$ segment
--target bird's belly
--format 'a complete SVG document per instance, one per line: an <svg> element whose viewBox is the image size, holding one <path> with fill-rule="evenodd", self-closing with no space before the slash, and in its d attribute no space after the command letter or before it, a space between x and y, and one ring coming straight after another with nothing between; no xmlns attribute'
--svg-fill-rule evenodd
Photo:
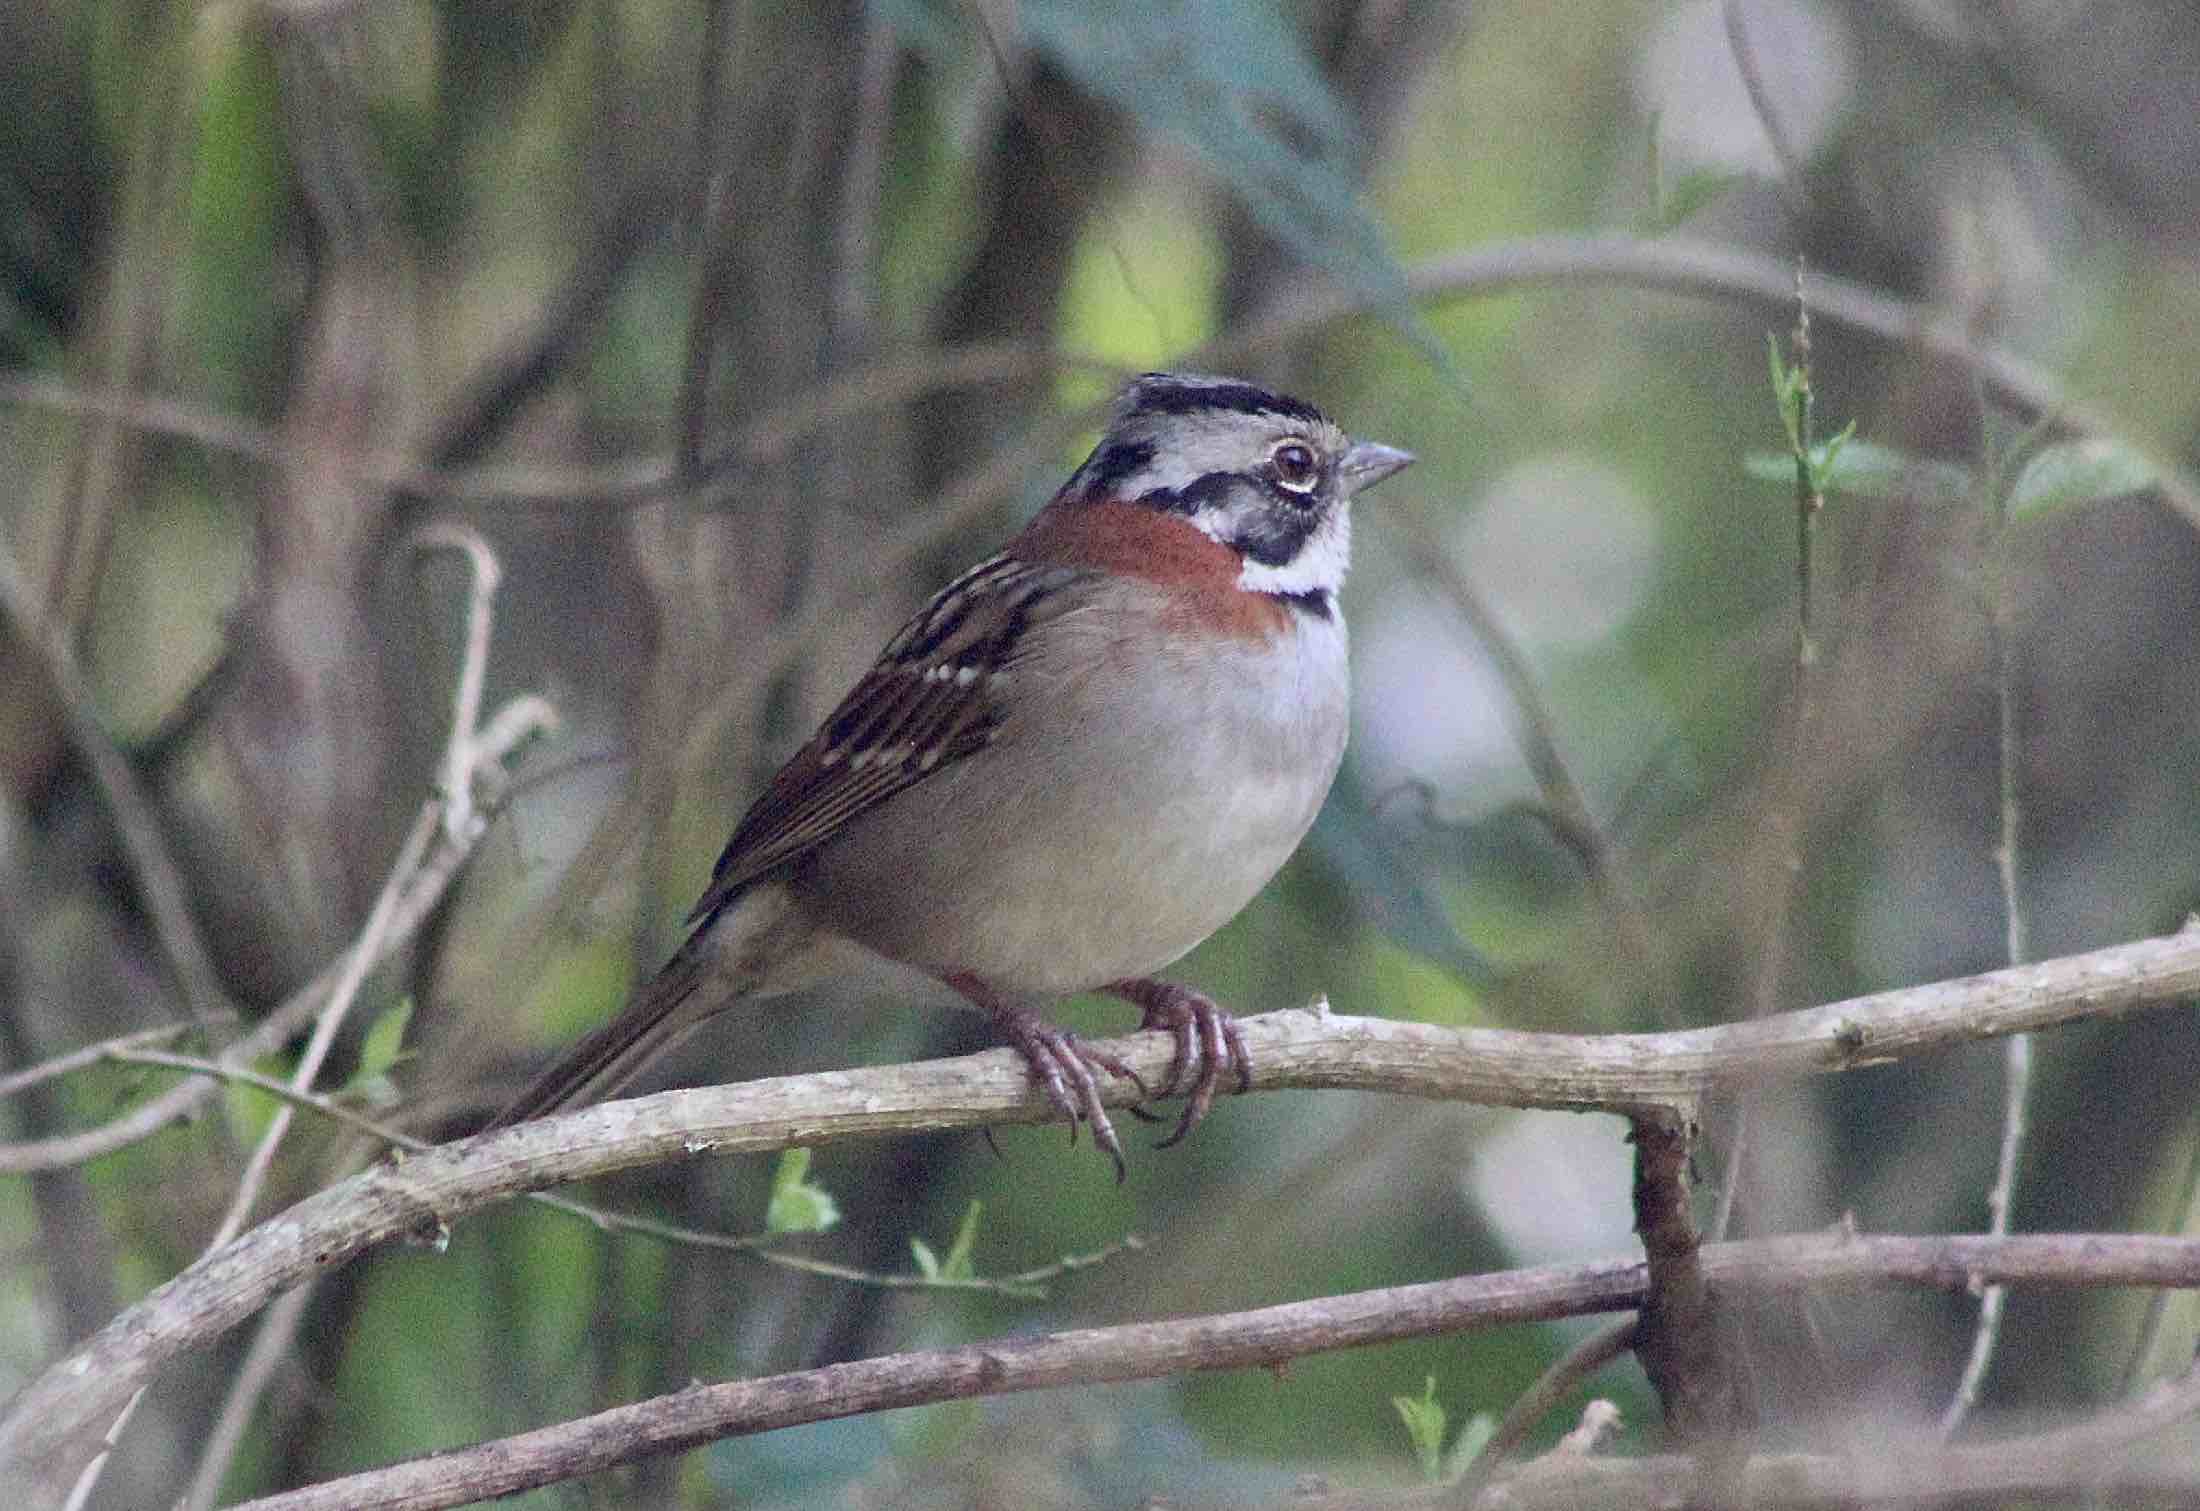
<svg viewBox="0 0 2200 1511"><path fill-rule="evenodd" d="M1279 686L1206 665L1173 690L1194 715L1162 720L1109 696L1105 683L1063 703L1083 711L1073 723L1047 724L1042 710L1027 727L1002 731L1022 744L1015 761L989 761L988 752L943 771L868 814L861 829L818 852L796 881L835 928L881 954L939 975L968 974L1016 998L1052 998L1159 972L1236 915L1284 863L1313 821L1341 757L1345 718L1341 644L1318 646L1308 685ZM958 826L970 842L939 843L938 836Z"/></svg>

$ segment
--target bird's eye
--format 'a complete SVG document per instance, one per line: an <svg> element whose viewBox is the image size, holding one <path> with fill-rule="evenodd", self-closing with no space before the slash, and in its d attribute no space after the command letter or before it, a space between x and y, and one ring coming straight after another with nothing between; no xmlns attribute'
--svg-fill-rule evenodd
<svg viewBox="0 0 2200 1511"><path fill-rule="evenodd" d="M1278 445L1271 454L1271 461L1278 483L1292 492L1311 492L1320 479L1320 462L1313 449L1303 441L1291 440Z"/></svg>

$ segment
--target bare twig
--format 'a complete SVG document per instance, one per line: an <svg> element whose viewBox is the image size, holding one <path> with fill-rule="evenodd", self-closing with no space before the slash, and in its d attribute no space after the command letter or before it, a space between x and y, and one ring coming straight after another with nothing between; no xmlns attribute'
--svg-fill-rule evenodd
<svg viewBox="0 0 2200 1511"><path fill-rule="evenodd" d="M1611 284L1787 310L1794 304L1794 266L1784 258L1678 236L1657 237L1547 235L1495 242L1417 262L1407 269L1408 292L1418 302L1438 304L1520 288ZM2060 432L2121 436L2108 412L2072 398L2049 373L2006 349L1981 341L1963 319L1929 305L1906 301L1858 283L1819 273L1812 277L1812 318L1913 347L1975 375L1988 397L2030 419L2053 415ZM1365 309L1350 292L1324 285L1298 288L1276 298L1261 317L1218 337L1187 359L1204 366L1221 368ZM2153 471L2164 500L2190 522L2200 526L2200 485L2178 459L2124 439Z"/></svg>
<svg viewBox="0 0 2200 1511"><path fill-rule="evenodd" d="M1408 293L1417 301L1440 304L1524 288L1609 284L1782 309L1793 304L1793 264L1781 257L1684 237L1548 235L1491 242L1413 263L1407 270ZM1951 361L1978 378L1987 397L2031 419L2053 415L2063 431L2120 438L2150 465L2166 503L2200 525L2200 485L2176 457L2150 452L2095 405L2076 401L2046 370L2007 349L1982 340L1955 315L1819 272L1812 283L1814 317ZM1017 340L974 343L884 359L761 414L706 460L700 481L716 481L849 418L952 388L1042 377L1065 364L1112 372L1114 367ZM445 501L547 505L647 502L691 487L669 455L594 469L484 468L449 474L394 455L356 459L360 480ZM272 431L171 400L73 389L41 380L0 379L0 399L73 413L103 415L255 459L280 459L290 448ZM1227 367L1365 311L1351 292L1323 283L1285 291L1259 317L1223 333L1186 358L1187 365Z"/></svg>
<svg viewBox="0 0 2200 1511"><path fill-rule="evenodd" d="M735 8L728 0L707 0L699 66L696 122L687 208L693 260L700 273L690 308L678 406L675 475L694 480L701 470L712 377L736 250L724 201L727 189L721 142L725 89L724 74Z"/></svg>
<svg viewBox="0 0 2200 1511"><path fill-rule="evenodd" d="M1723 0L1722 17L1729 46L1754 113L1765 133L1779 168L1778 188L1791 213L1799 214L1806 210L1804 163L1783 126L1744 23L1741 0Z"/></svg>
<svg viewBox="0 0 2200 1511"><path fill-rule="evenodd" d="M465 555L471 570L461 665L454 691L453 716L441 766L444 834L454 837L477 830L482 822L475 809L474 786L490 769L480 759L480 745L498 743L493 733L480 732L480 714L493 626L493 603L501 578L501 566L485 539L472 528L445 520L422 528L412 539L417 549L447 549Z"/></svg>
<svg viewBox="0 0 2200 1511"><path fill-rule="evenodd" d="M299 1085L294 1077L287 1080L260 1072L247 1065L233 1065L214 1059L117 1044L107 1049L104 1057L118 1063L157 1067L211 1077L258 1090L282 1104L313 1113L392 1147L420 1150L433 1146L354 1110L335 1097Z"/></svg>
<svg viewBox="0 0 2200 1511"><path fill-rule="evenodd" d="M1934 1436L1890 1429L1883 1419L1855 1424L1871 1444L1867 1453L1764 1453L1742 1465L1737 1503L1757 1511L1851 1511L1860 1506L1932 1507L2011 1504L2146 1506L2190 1504L2200 1484L2189 1454L2180 1458L2173 1443L2151 1459L2135 1457L2139 1445L2189 1421L2200 1409L2200 1376L2193 1376L2133 1409L2116 1411L2079 1426L2050 1429L1974 1447L1951 1449ZM1554 1452L1508 1473L1501 1482L1467 1503L1451 1485L1403 1493L1346 1491L1291 1499L1293 1511L1497 1511L1576 1511L1583 1506L1670 1507L1688 1505L1697 1483L1693 1461L1679 1457L1590 1457ZM1230 1502L1228 1511L1253 1511L1251 1504ZM448 1501L402 1502L424 1508ZM266 1511L271 1502L254 1502L251 1511Z"/></svg>
<svg viewBox="0 0 2200 1511"><path fill-rule="evenodd" d="M127 862L188 1010L201 1025L236 1020L238 1014L222 983L194 916L182 872L171 853L152 801L132 768L105 732L95 699L69 643L65 627L45 616L10 554L0 548L0 610L24 646L38 656L59 705L70 740L86 764L116 826Z"/></svg>
<svg viewBox="0 0 2200 1511"><path fill-rule="evenodd" d="M311 1285L297 1287L276 1300L261 1316L249 1347L228 1382L221 1409L207 1433L190 1485L176 1505L176 1511L204 1511L216 1502L222 1482L264 1395L284 1363L291 1359L293 1347L316 1292ZM336 1174L350 1174L370 1155L367 1148L355 1145L346 1151Z"/></svg>
<svg viewBox="0 0 2200 1511"><path fill-rule="evenodd" d="M723 1438L924 1403L1281 1363L1307 1354L1639 1305L1646 1291L1642 1266L1610 1263L1511 1272L1363 1292L1216 1316L1080 1330L859 1361L773 1377L703 1385L549 1427L254 1501L238 1511L365 1511L371 1507L426 1511L533 1488ZM1840 1284L1960 1284L1967 1266L2014 1259L2005 1278L2037 1279L2055 1244L2085 1244L2094 1275L2109 1274L2098 1245L2131 1246L2134 1263L2119 1276L2162 1273L2139 1253L2180 1249L2187 1283L2200 1285L2200 1242L2157 1238L1861 1238L1837 1236L1767 1240L1718 1246L1704 1251L1710 1275L1721 1286ZM2120 1442L2173 1425L2177 1408L2200 1409L2200 1391L2190 1401L2156 1402L2109 1434L2088 1438L2086 1461Z"/></svg>
<svg viewBox="0 0 2200 1511"><path fill-rule="evenodd" d="M198 1030L198 1025L191 1023L171 1023L137 1031L66 1052L0 1078L0 1099L6 1099L44 1082L74 1073L133 1049L148 1048L169 1042Z"/></svg>
<svg viewBox="0 0 2200 1511"><path fill-rule="evenodd" d="M1763 821L1744 863L1753 878L1745 886L1746 926L1741 946L1751 971L1745 1013L1759 1018L1775 1010L1787 964L1788 924L1795 891L1803 868L1804 799L1809 777L1806 765L1814 751L1817 643L1813 632L1816 530L1825 503L1817 469L1810 315L1801 260L1794 270L1794 309L1790 362L1773 349L1784 422L1793 461L1795 529L1795 631L1789 703L1782 716L1763 804ZM1735 1106L1730 1121L1726 1166L1710 1231L1714 1239L1729 1236L1743 1185L1755 1111L1746 1095Z"/></svg>
<svg viewBox="0 0 2200 1511"><path fill-rule="evenodd" d="M2170 1316L2168 1292L2151 1294L2131 1352L2126 1361L2121 1382L2122 1393L2129 1397L2141 1391L2146 1371L2162 1348ZM2186 1135L2188 1153L2180 1193L2171 1210L2176 1214L2176 1231L2188 1236L2200 1235L2200 1109L2196 1109L2187 1122Z"/></svg>
<svg viewBox="0 0 2200 1511"><path fill-rule="evenodd" d="M0 1175L25 1173L85 1163L131 1145L192 1114L220 1089L217 1080L199 1077L143 1103L106 1124L85 1132L15 1145L0 1145ZM459 836L441 835L398 898L375 965L402 949L436 908L484 832L478 824ZM218 1057L224 1066L240 1066L274 1051L316 1019L351 963L350 956L333 962ZM475 738L476 781L491 775L522 744L556 722L555 711L541 699L523 695L506 705ZM71 1053L107 1055L110 1043Z"/></svg>
<svg viewBox="0 0 2200 1511"><path fill-rule="evenodd" d="M1145 1242L1134 1234L1091 1251L1068 1254L1048 1264L1000 1276L973 1275L960 1277L874 1271L772 1248L791 1234L724 1235L608 1210L535 1191L530 1199L587 1221L605 1231L633 1233L683 1247L741 1254L784 1269L877 1289L974 1291L1025 1299L1045 1299L1047 1282L1103 1264L1118 1255L1142 1250Z"/></svg>
<svg viewBox="0 0 2200 1511"><path fill-rule="evenodd" d="M1393 507L1388 515L1402 530L1420 568L1448 600L1488 655L1506 691L1510 731L1548 810L1549 820L1577 855L1630 976L1645 986L1659 1021L1671 1026L1672 1013L1663 967L1646 910L1623 871L1610 840L1571 773L1559 747L1556 722L1526 656L1425 521L1407 508Z"/></svg>
<svg viewBox="0 0 2200 1511"><path fill-rule="evenodd" d="M335 1036L380 952L406 885L423 860L441 819L436 803L424 803L400 850L390 876L321 1011L289 1082L294 1091L309 1090L335 1041ZM291 1123L294 1105L286 1101L277 1110L245 1168L231 1205L209 1247L217 1247L233 1238L256 1202L273 1158Z"/></svg>
<svg viewBox="0 0 2200 1511"><path fill-rule="evenodd" d="M102 1436L97 1450L75 1480L62 1507L62 1511L81 1511L96 1489L108 1461L147 1393L142 1386L119 1409Z"/></svg>
<svg viewBox="0 0 2200 1511"><path fill-rule="evenodd" d="M1004 1275L937 1276L873 1271L788 1252L772 1246L801 1235L768 1233L742 1235L717 1233L616 1211L541 1191L526 1193L535 1203L584 1221L606 1233L627 1233L682 1247L743 1255L777 1267L880 1289L968 1291L1044 1300L1046 1282L1101 1265L1121 1254L1142 1251L1145 1241L1133 1233L1095 1250L1069 1254L1047 1264ZM249 1068L188 1055L118 1046L109 1048L106 1057L117 1062L157 1067L215 1077L260 1091L284 1104L322 1116L383 1146L418 1154L435 1145L359 1112L335 1098Z"/></svg>
<svg viewBox="0 0 2200 1511"><path fill-rule="evenodd" d="M2006 963L2021 964L2029 957L2028 920L2021 889L2022 841L2021 767L2022 749L2018 720L2014 601L2009 533L2010 494L2045 433L2037 428L2029 443L2001 463L1990 503L1988 637L1997 702L1999 829L1994 855L2004 911ZM1988 1194L1989 1233L2007 1233L2028 1125L2029 1094L2032 1077L2032 1046L2029 1034L2012 1035L2004 1044L2004 1107L1995 1178ZM1952 1437L1977 1402L1998 1345L2006 1298L2002 1287L1988 1286L1980 1294L1980 1310L1966 1364L1939 1424L1943 1437Z"/></svg>
<svg viewBox="0 0 2200 1511"><path fill-rule="evenodd" d="M81 1133L0 1147L0 1175L19 1174L86 1163L134 1144L193 1114L219 1091L219 1081L199 1077L152 1098L105 1124ZM337 959L244 1036L224 1050L218 1060L235 1067L276 1051L313 1021L346 964ZM405 946L438 905L477 841L458 842L441 841L403 899L384 943L384 960ZM95 1046L104 1057L108 1046Z"/></svg>
<svg viewBox="0 0 2200 1511"><path fill-rule="evenodd" d="M378 962L405 899L439 834L447 841L475 840L487 825L475 805L473 783L496 769L496 761L483 762L483 750L502 749L477 730L492 629L492 604L501 569L487 542L469 527L445 521L418 532L419 546L459 551L473 568L462 662L456 682L454 714L442 766L444 788L439 800L424 801L382 888L321 1009L288 1083L294 1094L310 1092L365 981ZM260 1397L304 1313L302 1297L265 1317L246 1368L234 1380L182 1505L192 1511L211 1506ZM229 1209L208 1249L226 1244L242 1226L259 1195L294 1116L296 1103L282 1101L246 1166Z"/></svg>
<svg viewBox="0 0 2200 1511"><path fill-rule="evenodd" d="M1515 1399L1458 1481L1451 1488L1457 1506L1471 1505L1482 1488L1492 1480L1541 1419L1579 1383L1634 1347L1637 1322L1631 1318L1605 1327L1578 1342L1544 1371L1527 1391Z"/></svg>

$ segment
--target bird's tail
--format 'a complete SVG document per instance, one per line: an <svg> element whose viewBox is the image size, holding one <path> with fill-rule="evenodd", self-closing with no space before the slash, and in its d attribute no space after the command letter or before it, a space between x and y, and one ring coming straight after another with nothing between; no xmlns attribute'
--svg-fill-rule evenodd
<svg viewBox="0 0 2200 1511"><path fill-rule="evenodd" d="M583 1038L538 1076L480 1131L489 1131L611 1096L680 1038L712 1015L700 1001L711 951L701 938L707 927L697 931L615 1017Z"/></svg>

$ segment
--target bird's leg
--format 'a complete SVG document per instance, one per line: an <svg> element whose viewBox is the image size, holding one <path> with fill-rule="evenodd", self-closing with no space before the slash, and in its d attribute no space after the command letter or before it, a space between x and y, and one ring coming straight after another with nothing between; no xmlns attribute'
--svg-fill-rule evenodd
<svg viewBox="0 0 2200 1511"><path fill-rule="evenodd" d="M1075 1034L1052 1023L1033 1010L1006 1001L979 980L959 975L946 978L947 984L991 1016L1009 1042L1026 1060L1050 1102L1068 1119L1073 1144L1080 1120L1090 1126L1095 1144L1113 1161L1118 1183L1124 1180L1127 1168L1117 1135L1102 1103L1095 1067L1136 1085L1142 1097L1150 1093L1141 1078L1121 1058L1084 1044Z"/></svg>
<svg viewBox="0 0 2200 1511"><path fill-rule="evenodd" d="M1234 1019L1204 994L1175 983L1149 978L1115 981L1102 989L1142 1009L1141 1030L1167 1030L1174 1038L1177 1051L1161 1095L1188 1091L1188 1102L1175 1130L1157 1147L1169 1147L1181 1141L1208 1113L1224 1065L1234 1066L1239 1093L1251 1089L1250 1057ZM1192 1074L1188 1087L1183 1084L1187 1073Z"/></svg>

